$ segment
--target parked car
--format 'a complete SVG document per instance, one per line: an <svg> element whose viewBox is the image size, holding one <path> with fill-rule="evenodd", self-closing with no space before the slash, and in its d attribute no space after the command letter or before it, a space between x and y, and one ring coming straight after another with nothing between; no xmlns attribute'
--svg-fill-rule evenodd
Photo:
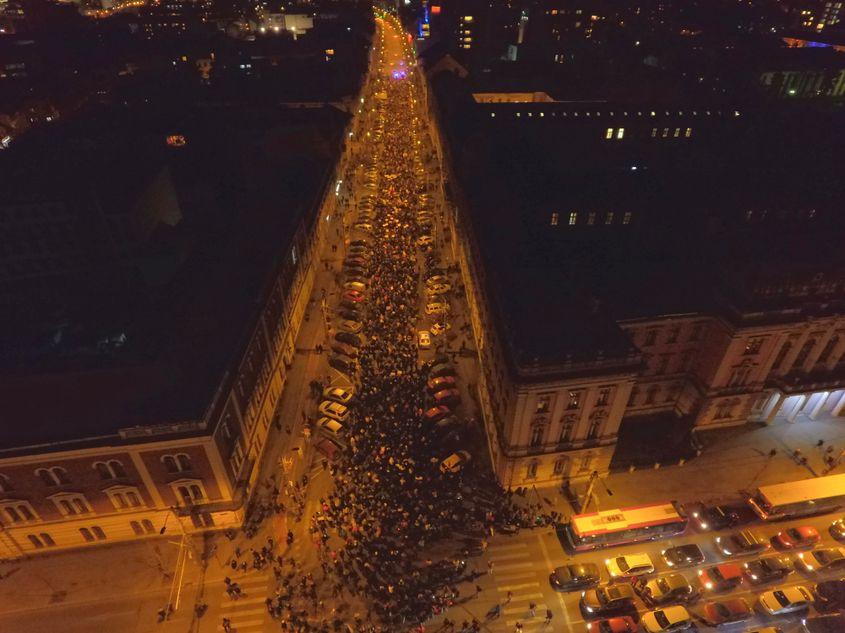
<svg viewBox="0 0 845 633"><path fill-rule="evenodd" d="M471 458L471 456L467 451L461 450L450 455L441 462L440 467L441 472L446 473L455 473L460 472Z"/></svg>
<svg viewBox="0 0 845 633"><path fill-rule="evenodd" d="M426 279L426 285L436 285L440 284L449 283L449 278L445 275L434 275Z"/></svg>
<svg viewBox="0 0 845 633"><path fill-rule="evenodd" d="M783 579L793 571L793 566L787 558L775 556L771 556L748 562L744 564L744 572L746 576L752 584L761 584Z"/></svg>
<svg viewBox="0 0 845 633"><path fill-rule="evenodd" d="M841 548L822 548L811 551L799 553L796 560L796 567L808 573L814 572L821 573L834 570L842 570L845 566L845 549Z"/></svg>
<svg viewBox="0 0 845 633"><path fill-rule="evenodd" d="M762 611L772 616L778 616L807 610L813 601L812 595L806 587L800 586L793 586L789 587L783 587L768 591L759 595L758 603Z"/></svg>
<svg viewBox="0 0 845 633"><path fill-rule="evenodd" d="M361 312L357 309L358 305L354 308L344 308L339 310L339 314L343 319L347 320L360 322L362 318Z"/></svg>
<svg viewBox="0 0 845 633"><path fill-rule="evenodd" d="M693 522L697 528L703 531L720 530L733 527L740 522L740 514L736 509L729 506L721 505L708 506L700 505L690 513Z"/></svg>
<svg viewBox="0 0 845 633"><path fill-rule="evenodd" d="M753 617L754 613L747 601L742 598L734 598L725 600L709 602L704 605L704 615L706 619L711 625L716 626L745 621Z"/></svg>
<svg viewBox="0 0 845 633"><path fill-rule="evenodd" d="M350 246L363 246L367 247L370 245L370 241L366 239L357 239L350 242Z"/></svg>
<svg viewBox="0 0 845 633"><path fill-rule="evenodd" d="M359 335L354 333L341 330L335 334L335 339L341 342L346 343L360 349L362 341Z"/></svg>
<svg viewBox="0 0 845 633"><path fill-rule="evenodd" d="M342 292L342 299L346 301L350 301L354 303L359 303L364 301L365 297L364 293L356 290L346 290Z"/></svg>
<svg viewBox="0 0 845 633"><path fill-rule="evenodd" d="M366 290L366 284L362 282L358 281L347 281L342 285L346 290L355 291L362 293Z"/></svg>
<svg viewBox="0 0 845 633"><path fill-rule="evenodd" d="M443 390L436 392L433 397L437 405L445 405L451 407L457 406L461 402L460 393L457 389L443 389Z"/></svg>
<svg viewBox="0 0 845 633"><path fill-rule="evenodd" d="M663 559L669 567L680 568L694 566L704 562L705 556L701 549L698 545L692 543L684 545L667 548L661 552Z"/></svg>
<svg viewBox="0 0 845 633"><path fill-rule="evenodd" d="M354 388L326 387L323 391L323 399L332 400L345 405L351 400L354 394Z"/></svg>
<svg viewBox="0 0 845 633"><path fill-rule="evenodd" d="M451 415L451 410L446 406L439 405L429 408L424 414L425 419L430 422L436 422L450 415Z"/></svg>
<svg viewBox="0 0 845 633"><path fill-rule="evenodd" d="M334 354L329 357L328 363L331 367L346 374L351 374L355 372L357 368L356 362L348 356Z"/></svg>
<svg viewBox="0 0 845 633"><path fill-rule="evenodd" d="M425 311L427 315L440 314L446 314L450 312L450 305L445 302L440 302L438 301L436 302L427 303L425 307Z"/></svg>
<svg viewBox="0 0 845 633"><path fill-rule="evenodd" d="M357 333L361 331L362 327L362 323L358 321L348 319L344 319L338 324L340 329L348 331L351 333Z"/></svg>
<svg viewBox="0 0 845 633"><path fill-rule="evenodd" d="M817 583L813 590L816 599L814 605L818 611L832 611L845 609L845 579L840 579L836 580L828 580Z"/></svg>
<svg viewBox="0 0 845 633"><path fill-rule="evenodd" d="M435 284L426 286L426 291L427 295L432 296L440 295L447 293L451 289L451 285L447 283L442 284Z"/></svg>
<svg viewBox="0 0 845 633"><path fill-rule="evenodd" d="M692 586L683 574L675 572L649 580L639 581L640 594L647 605L660 605L672 602L691 602L699 598L699 593Z"/></svg>
<svg viewBox="0 0 845 633"><path fill-rule="evenodd" d="M637 576L654 572L654 565L648 555L644 553L636 553L605 559L605 565L611 579Z"/></svg>
<svg viewBox="0 0 845 633"><path fill-rule="evenodd" d="M428 374L430 378L439 377L451 376L455 376L456 373L454 369L450 364L446 363L439 363L432 366L429 370Z"/></svg>
<svg viewBox="0 0 845 633"><path fill-rule="evenodd" d="M742 556L760 553L767 550L771 547L770 542L766 538L759 534L750 530L745 530L723 537L716 537L715 542L718 550L726 557L733 557Z"/></svg>
<svg viewBox="0 0 845 633"><path fill-rule="evenodd" d="M580 607L586 617L597 617L628 610L635 610L634 602L636 594L630 584L623 583L596 587L583 591L580 601Z"/></svg>
<svg viewBox="0 0 845 633"><path fill-rule="evenodd" d="M728 591L735 588L741 584L743 573L743 569L738 564L732 563L724 563L703 569L698 570L699 581L704 589L710 591Z"/></svg>
<svg viewBox="0 0 845 633"><path fill-rule="evenodd" d="M325 400L318 407L319 412L323 415L337 420L341 422L347 418L349 412L346 406L335 401Z"/></svg>
<svg viewBox="0 0 845 633"><path fill-rule="evenodd" d="M447 322L435 322L430 328L432 335L437 336L442 334L451 329L451 325Z"/></svg>
<svg viewBox="0 0 845 633"><path fill-rule="evenodd" d="M835 539L840 540L845 540L845 518L839 518L831 523L829 527L829 532Z"/></svg>
<svg viewBox="0 0 845 633"><path fill-rule="evenodd" d="M634 619L630 616L618 616L590 622L586 624L587 633L637 633L638 626Z"/></svg>
<svg viewBox="0 0 845 633"><path fill-rule="evenodd" d="M444 389L454 388L456 385L456 378L453 376L443 376L438 378L431 378L427 384L427 388L431 393L435 393Z"/></svg>
<svg viewBox="0 0 845 633"><path fill-rule="evenodd" d="M359 354L358 349L350 345L336 341L331 343L331 350L337 354L347 356L353 359L357 359Z"/></svg>
<svg viewBox="0 0 845 633"><path fill-rule="evenodd" d="M423 235L416 240L416 244L419 246L427 246L432 244L434 240L432 236L428 235Z"/></svg>
<svg viewBox="0 0 845 633"><path fill-rule="evenodd" d="M341 423L332 418L323 416L317 420L317 429L332 437L338 437L342 431L343 427Z"/></svg>
<svg viewBox="0 0 845 633"><path fill-rule="evenodd" d="M550 575L550 583L553 589L560 591L570 591L587 588L598 584L600 578L600 574L598 566L592 563L584 563L580 564L570 564L558 567Z"/></svg>
<svg viewBox="0 0 845 633"><path fill-rule="evenodd" d="M778 546L784 549L795 549L805 547L810 547L816 544L820 541L820 535L817 529L811 526L802 526L796 527L788 528L779 532L773 539Z"/></svg>
<svg viewBox="0 0 845 633"><path fill-rule="evenodd" d="M418 344L420 349L430 349L432 343L431 340L431 333L425 330L419 330L418 333Z"/></svg>
<svg viewBox="0 0 845 633"><path fill-rule="evenodd" d="M692 625L692 620L690 615L685 607L678 605L674 605L645 613L642 617L641 622L644 629L647 633L658 633L679 631L689 629Z"/></svg>

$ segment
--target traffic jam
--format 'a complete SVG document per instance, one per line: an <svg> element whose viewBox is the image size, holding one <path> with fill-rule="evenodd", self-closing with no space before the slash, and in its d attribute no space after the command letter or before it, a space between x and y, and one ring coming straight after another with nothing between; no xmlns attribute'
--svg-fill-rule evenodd
<svg viewBox="0 0 845 633"><path fill-rule="evenodd" d="M663 632L685 630L733 630L751 633L787 633L794 631L829 633L845 631L845 517L834 514L845 504L845 475L830 476L761 487L743 503L718 505L665 503L575 515L557 531L565 551L571 554L570 560L550 573L551 588L572 597L565 602L584 619L586 630L597 633Z"/></svg>

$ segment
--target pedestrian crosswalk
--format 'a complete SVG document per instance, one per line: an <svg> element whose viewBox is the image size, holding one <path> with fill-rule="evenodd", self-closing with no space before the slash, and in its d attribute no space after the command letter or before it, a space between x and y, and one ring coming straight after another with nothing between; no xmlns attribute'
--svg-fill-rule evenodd
<svg viewBox="0 0 845 633"><path fill-rule="evenodd" d="M258 633L264 630L264 624L268 614L265 602L268 595L267 591L269 576L266 571L262 571L232 577L233 582L238 583L241 589L241 597L235 600L228 597L224 590L220 611L221 620L217 627L217 631L224 631L222 621L223 617L229 620L232 633Z"/></svg>
<svg viewBox="0 0 845 633"><path fill-rule="evenodd" d="M502 605L501 614L490 628L495 631L514 631L518 623L522 625L522 630L527 633L535 631L539 633L550 632L554 629L546 620L546 611L548 607L543 590L542 580L535 556L525 541L492 545L487 549L489 560L493 562L493 577L496 587L498 604Z"/></svg>

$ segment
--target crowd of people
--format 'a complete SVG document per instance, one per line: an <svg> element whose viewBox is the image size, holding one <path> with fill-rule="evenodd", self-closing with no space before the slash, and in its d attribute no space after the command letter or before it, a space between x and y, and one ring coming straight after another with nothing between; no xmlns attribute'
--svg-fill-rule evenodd
<svg viewBox="0 0 845 633"><path fill-rule="evenodd" d="M307 525L323 571L319 580L287 551L280 555L272 539L261 549L235 555L232 570L272 566L278 588L266 601L267 610L284 631L300 633L374 633L423 632L428 621L459 601L476 598L481 588L472 581L463 596L460 585L490 571L478 569L471 557L481 554L497 529L511 531L538 524L525 507L514 503L489 474L474 468L442 472L439 464L459 444L466 444L467 425L445 435L422 415L431 404L426 389L430 363L421 362L416 340L422 280L434 274L450 275L455 268L443 266L435 246L419 248L416 241L427 230L417 222L417 212L427 207L423 157L425 129L419 116L413 80L381 80L376 89L386 93L373 115L382 138L366 147L365 163L381 172L374 196L372 230L353 234L351 239L368 242L367 286L361 313L363 343L359 351L357 371L348 377L355 387L349 417L344 423L343 449L330 467L333 484ZM263 520L286 510L273 480L271 496L251 509L248 536L253 535ZM471 618L459 625L445 617L440 627L446 632L469 633L481 630L481 623ZM301 514L305 499L285 489L288 510ZM242 595L238 584L226 578L227 593L234 601ZM325 608L317 590L331 589L331 609ZM319 397L324 383L312 380L312 396ZM227 619L223 629L236 631ZM346 599L362 608L349 609Z"/></svg>

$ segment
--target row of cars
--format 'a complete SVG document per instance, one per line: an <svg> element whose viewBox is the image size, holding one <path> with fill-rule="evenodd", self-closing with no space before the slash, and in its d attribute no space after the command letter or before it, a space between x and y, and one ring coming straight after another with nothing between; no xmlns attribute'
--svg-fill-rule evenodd
<svg viewBox="0 0 845 633"><path fill-rule="evenodd" d="M828 623L833 623L830 631L845 631L841 614L832 613L845 609L845 579L822 579L822 575L845 572L845 547L814 548L822 537L812 525L785 528L770 538L751 530L743 530L715 538L716 550L727 560L698 570L693 582L677 569L697 567L707 560L699 545L693 543L667 548L660 553L663 561L673 572L653 578L656 566L647 553L626 554L605 559L605 567L611 583L600 587L601 569L594 563L572 564L556 568L549 579L554 589L562 591L583 590L580 603L585 619L601 618L587 627L591 630L616 633L637 631L635 600L637 596L651 611L642 617L641 626L648 633L686 629L697 619L713 627L750 620L757 612L773 617L807 613L811 606L825 615L807 619L811 630L827 631ZM691 614L685 607L707 595L713 597L746 585L755 588L767 585L771 587L755 597L756 610L742 597L706 600L701 613ZM817 579L813 585L770 586L783 581L795 571ZM838 539L843 537L843 520L839 519L830 526L831 533ZM773 550L780 551L742 563L736 562L737 558L766 554Z"/></svg>

